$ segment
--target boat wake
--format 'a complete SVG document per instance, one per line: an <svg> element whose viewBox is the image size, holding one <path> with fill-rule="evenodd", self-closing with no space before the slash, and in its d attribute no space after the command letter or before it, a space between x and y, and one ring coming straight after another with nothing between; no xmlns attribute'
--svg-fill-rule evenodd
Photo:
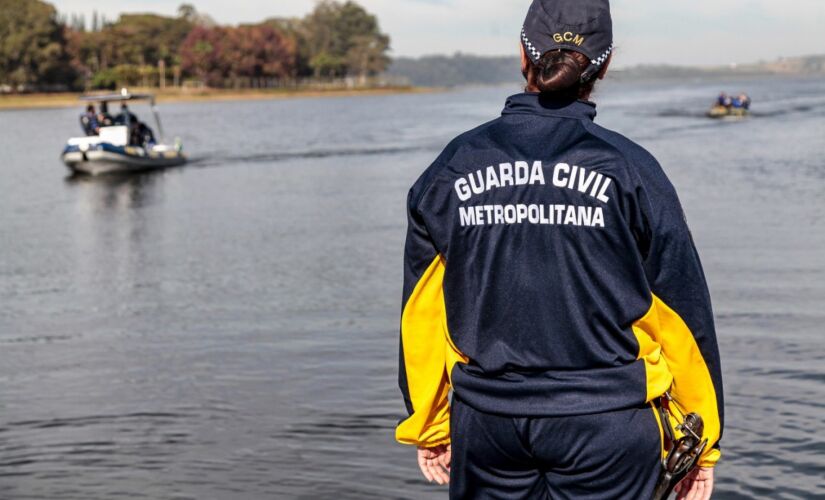
<svg viewBox="0 0 825 500"><path fill-rule="evenodd" d="M321 149L317 150L285 152L267 152L244 155L225 155L217 152L213 154L206 153L203 157L190 158L189 166L212 167L227 165L235 163L269 163L293 160L316 159L322 159L338 157L345 157L394 155L407 153L437 151L441 147L437 145L423 146L364 148Z"/></svg>

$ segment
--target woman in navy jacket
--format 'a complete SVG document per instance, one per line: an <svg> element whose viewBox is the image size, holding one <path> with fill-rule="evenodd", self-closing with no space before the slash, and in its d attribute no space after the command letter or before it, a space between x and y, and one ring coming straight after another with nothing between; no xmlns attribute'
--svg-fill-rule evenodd
<svg viewBox="0 0 825 500"><path fill-rule="evenodd" d="M723 425L721 370L709 294L702 268L674 188L655 159L636 143L595 124L596 106L588 100L595 82L605 76L612 52L612 25L608 0L534 0L522 31L522 65L527 91L509 98L501 117L454 139L409 191L399 379L409 415L396 429L397 441L419 447L419 464L428 480L450 484L451 498L650 498L663 456L662 426L652 403L669 390L683 410L703 415L708 446L700 460L700 468L681 485L681 497L709 498Z"/></svg>

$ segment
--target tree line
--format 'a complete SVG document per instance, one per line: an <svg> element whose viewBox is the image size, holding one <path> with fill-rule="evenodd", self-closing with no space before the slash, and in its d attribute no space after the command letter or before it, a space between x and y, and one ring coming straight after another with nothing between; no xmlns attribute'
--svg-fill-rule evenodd
<svg viewBox="0 0 825 500"><path fill-rule="evenodd" d="M68 19L58 13L54 6L41 0L0 0L0 91L20 91L112 89L128 85L155 86L180 85L184 80L217 88L268 86L310 78L317 80L349 77L363 81L385 71L389 64L390 37L381 32L377 18L353 1L321 0L305 18L271 18L256 24L223 27L188 4L180 5L176 16L149 14L123 14L112 23L94 13L90 27L83 17L75 15Z"/></svg>

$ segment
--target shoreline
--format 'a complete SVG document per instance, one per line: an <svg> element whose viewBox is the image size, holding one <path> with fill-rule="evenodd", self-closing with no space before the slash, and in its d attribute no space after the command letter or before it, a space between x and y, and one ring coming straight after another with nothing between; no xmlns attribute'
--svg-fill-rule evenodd
<svg viewBox="0 0 825 500"><path fill-rule="evenodd" d="M313 89L248 89L244 90L200 89L195 90L179 89L159 91L159 89L134 87L129 89L135 93L154 93L158 103L243 101L310 98L322 98L372 96L433 93L445 91L441 88L403 86L396 87ZM0 111L9 110L20 110L66 108L84 106L78 98L85 93L75 92L54 93L8 94L0 95ZM97 91L93 93L106 93L106 91Z"/></svg>

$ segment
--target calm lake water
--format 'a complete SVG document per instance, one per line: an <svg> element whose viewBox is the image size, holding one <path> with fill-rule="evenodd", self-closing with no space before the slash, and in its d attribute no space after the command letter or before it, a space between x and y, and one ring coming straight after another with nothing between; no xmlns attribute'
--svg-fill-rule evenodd
<svg viewBox="0 0 825 500"><path fill-rule="evenodd" d="M69 179L58 157L66 137L78 134L77 110L0 111L0 499L81 499L444 498L444 489L426 484L417 471L413 450L394 444L393 430L404 409L395 381L406 189L453 136L497 115L514 86L420 95L163 105L165 130L181 137L194 162L184 168L133 177ZM825 81L776 80L650 84L608 82L598 96L601 123L623 132L656 154L680 191L712 288L726 379L727 425L716 499L825 497ZM720 89L751 92L756 116L740 122L710 121L701 115Z"/></svg>

